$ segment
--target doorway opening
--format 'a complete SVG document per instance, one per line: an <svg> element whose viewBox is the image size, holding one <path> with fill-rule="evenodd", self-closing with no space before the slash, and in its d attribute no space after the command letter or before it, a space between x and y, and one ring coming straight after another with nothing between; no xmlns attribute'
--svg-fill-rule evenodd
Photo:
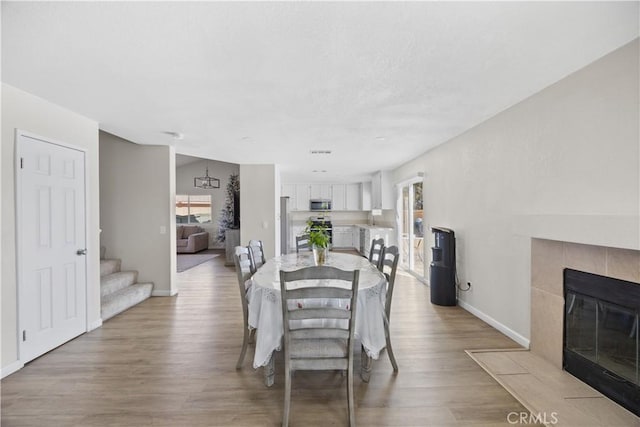
<svg viewBox="0 0 640 427"><path fill-rule="evenodd" d="M423 180L421 176L401 184L398 193L399 197L398 204L400 213L399 218L399 224L398 228L399 232L398 241L400 242L401 256L401 265L408 271L420 278L424 279L425 275L424 252L424 228L423 205Z"/></svg>

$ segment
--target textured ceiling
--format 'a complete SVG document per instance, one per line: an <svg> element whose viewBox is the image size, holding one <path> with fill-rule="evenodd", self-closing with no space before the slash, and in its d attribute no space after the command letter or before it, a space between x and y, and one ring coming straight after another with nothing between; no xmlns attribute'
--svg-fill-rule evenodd
<svg viewBox="0 0 640 427"><path fill-rule="evenodd" d="M2 81L98 121L101 129L140 144L174 144L178 153L236 163L279 163L285 179L356 181L376 170L393 168L463 132L639 36L638 2L373 2L259 2L77 2L2 2ZM312 149L332 150L332 155L311 156ZM166 131L183 133L185 138L175 141Z"/></svg>

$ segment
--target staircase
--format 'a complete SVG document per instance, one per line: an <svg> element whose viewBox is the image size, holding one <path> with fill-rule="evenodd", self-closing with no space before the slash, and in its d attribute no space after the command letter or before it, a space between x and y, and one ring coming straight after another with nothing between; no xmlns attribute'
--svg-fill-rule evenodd
<svg viewBox="0 0 640 427"><path fill-rule="evenodd" d="M121 259L100 259L100 265L101 287L101 316L104 321L126 310L150 297L153 287L153 283L137 283L138 271L121 271Z"/></svg>

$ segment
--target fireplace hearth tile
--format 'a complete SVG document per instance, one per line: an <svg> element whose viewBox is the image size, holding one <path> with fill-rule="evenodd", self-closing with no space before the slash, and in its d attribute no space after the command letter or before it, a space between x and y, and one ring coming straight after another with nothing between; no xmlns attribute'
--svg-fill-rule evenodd
<svg viewBox="0 0 640 427"><path fill-rule="evenodd" d="M546 416L547 425L568 427L585 426L609 427L620 426L640 427L640 418L563 370L557 368L539 356L530 351L513 349L497 350L466 350L467 354L534 415ZM526 373L510 373L514 364L526 370ZM500 362L505 362L504 367Z"/></svg>
<svg viewBox="0 0 640 427"><path fill-rule="evenodd" d="M603 397L601 393L570 375L558 375L557 370L550 362L529 352L525 352L515 353L511 352L507 355L527 372L532 374L539 380L561 394L565 398L586 398Z"/></svg>
<svg viewBox="0 0 640 427"><path fill-rule="evenodd" d="M604 396L600 398L586 398L564 399L568 404L598 421L597 425L610 426L629 426L640 427L640 419L627 411L620 411L620 406Z"/></svg>
<svg viewBox="0 0 640 427"><path fill-rule="evenodd" d="M489 352L485 354L478 352L474 354L476 359L487 366L487 368L499 375L527 374L529 371L509 357L509 352L495 353L497 352Z"/></svg>

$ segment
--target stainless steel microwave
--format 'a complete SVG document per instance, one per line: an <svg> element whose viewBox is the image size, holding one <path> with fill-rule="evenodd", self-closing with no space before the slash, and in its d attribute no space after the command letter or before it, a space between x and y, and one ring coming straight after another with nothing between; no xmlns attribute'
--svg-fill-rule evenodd
<svg viewBox="0 0 640 427"><path fill-rule="evenodd" d="M310 202L310 211L330 211L332 208L332 204L331 200L327 199L311 199Z"/></svg>

